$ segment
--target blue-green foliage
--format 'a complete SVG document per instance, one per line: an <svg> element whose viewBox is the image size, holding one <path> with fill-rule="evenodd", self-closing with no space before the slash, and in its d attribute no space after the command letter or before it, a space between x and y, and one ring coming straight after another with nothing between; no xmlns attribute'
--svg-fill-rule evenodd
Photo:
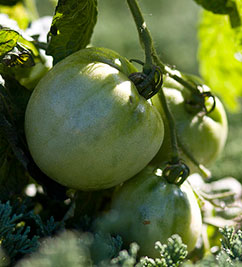
<svg viewBox="0 0 242 267"><path fill-rule="evenodd" d="M9 201L5 203L0 202L0 238L1 242L0 246L1 250L5 252L6 258L9 258L11 264L18 261L22 257L27 254L33 253L38 248L40 243L39 240L44 237L52 236L63 228L65 222L56 222L52 216L45 224L39 215L35 215L33 211L29 209L28 200L21 202L17 201L11 205ZM4 263L6 261L4 257L1 258Z"/></svg>
<svg viewBox="0 0 242 267"><path fill-rule="evenodd" d="M13 209L9 202L7 202L4 204L0 202L0 233L1 247L7 255L13 261L17 259L23 255L30 253L36 250L38 246L38 239L39 237L35 235L31 237L30 235L30 227L25 225L24 220L26 214L20 213L17 214L13 212Z"/></svg>
<svg viewBox="0 0 242 267"><path fill-rule="evenodd" d="M232 260L242 262L242 231L238 229L237 233L234 228L233 228L226 227L220 230L221 234L222 232L223 238L221 241L221 254L227 254L232 262Z"/></svg>

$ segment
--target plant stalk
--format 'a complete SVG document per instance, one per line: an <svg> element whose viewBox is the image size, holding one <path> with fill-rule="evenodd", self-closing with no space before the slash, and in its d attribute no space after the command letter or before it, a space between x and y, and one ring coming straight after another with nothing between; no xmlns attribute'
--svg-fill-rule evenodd
<svg viewBox="0 0 242 267"><path fill-rule="evenodd" d="M167 74L172 78L187 88L193 93L195 94L199 94L200 93L197 88L174 73L174 71L163 63L158 56L156 51L154 47L153 41L149 30L144 19L140 8L139 8L137 0L127 0L128 4L136 25L138 32L141 45L145 51L145 60L147 68L153 61L161 68L163 74Z"/></svg>
<svg viewBox="0 0 242 267"><path fill-rule="evenodd" d="M190 160L198 170L202 176L206 178L210 178L211 176L211 172L203 165L199 163L182 143L179 139L178 137L178 141L179 145L181 148L183 152Z"/></svg>
<svg viewBox="0 0 242 267"><path fill-rule="evenodd" d="M145 64L147 67L151 65L152 65L153 61L152 56L152 50L153 44L151 36L149 31L144 20L142 13L140 9L136 0L127 0L127 2L135 22L138 32L141 45L145 52Z"/></svg>
<svg viewBox="0 0 242 267"><path fill-rule="evenodd" d="M157 55L152 39L150 32L147 27L137 1L138 0L127 0L128 5L130 9L136 25L138 32L141 45L145 52L146 62L145 66L150 66L153 62L153 58L157 64L161 69L162 73L167 73L165 66L161 61ZM172 115L167 104L165 96L162 87L159 92L160 92L161 100L164 110L169 126L171 140L172 152L171 163L177 163L179 160L178 144L177 139L174 120Z"/></svg>

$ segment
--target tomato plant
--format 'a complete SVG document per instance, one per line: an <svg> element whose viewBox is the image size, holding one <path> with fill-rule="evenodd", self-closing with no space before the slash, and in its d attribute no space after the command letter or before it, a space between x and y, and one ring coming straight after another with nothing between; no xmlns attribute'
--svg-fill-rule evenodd
<svg viewBox="0 0 242 267"><path fill-rule="evenodd" d="M128 79L128 75L136 71L133 65L116 53L107 49L95 48L86 48L66 58L59 63L45 76L34 90L27 107L25 121L25 132L30 151L37 165L50 177L64 185L77 189L86 190L94 190L108 188L118 184L130 178L138 172L154 157L161 145L163 138L163 122L157 110L139 94L133 83Z"/></svg>
<svg viewBox="0 0 242 267"><path fill-rule="evenodd" d="M176 131L178 140L179 149L181 153L181 157L189 166L191 171L196 172L197 169L193 162L189 159L189 155L192 155L197 162L206 166L210 166L217 158L223 150L227 137L228 130L226 113L222 103L218 98L212 99L210 98L206 100L205 104L209 110L215 100L215 108L210 113L204 114L197 112L192 112L192 106L189 111L187 106L189 105L188 101L191 96L190 92L183 86L171 79L167 79L163 88L166 98L168 106L174 118ZM165 127L165 135L163 143L159 151L152 162L158 164L170 160L171 156L171 145L170 132L167 119L161 101L159 93L150 99L154 105L159 111L163 119ZM203 85L203 90L209 92L210 90L207 86Z"/></svg>
<svg viewBox="0 0 242 267"><path fill-rule="evenodd" d="M195 196L191 188L187 182L179 186L173 184L169 184L161 175L157 174L153 166L149 166L143 170L133 178L126 182L115 191L112 201L110 211L96 222L96 228L100 230L109 232L113 234L120 234L126 245L136 241L140 247L140 253L142 256L147 255L150 257L158 257L158 251L155 250L154 245L157 240L164 244L170 236L174 234L179 234L184 242L187 246L189 251L193 250L198 239L201 233L202 222L200 209Z"/></svg>
<svg viewBox="0 0 242 267"><path fill-rule="evenodd" d="M186 266L237 266L241 260L242 243L240 230L242 209L241 204L242 189L241 176L240 122L241 113L237 113L238 123L234 119L235 113L228 113L228 120L232 125L227 144L228 124L225 111L238 111L240 106L242 68L241 61L242 1L226 0L215 1L203 0L146 1L130 0L123 1L73 0L0 0L0 241L0 266L111 266L129 267ZM196 15L204 8L198 27Z"/></svg>

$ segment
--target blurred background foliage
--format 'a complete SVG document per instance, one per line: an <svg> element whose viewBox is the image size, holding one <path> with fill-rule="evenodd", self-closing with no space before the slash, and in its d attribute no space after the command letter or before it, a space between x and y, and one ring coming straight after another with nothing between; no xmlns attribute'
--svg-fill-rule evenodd
<svg viewBox="0 0 242 267"><path fill-rule="evenodd" d="M153 1L143 0L139 1L148 26L150 30L158 52L163 62L174 65L181 71L194 74L199 75L199 69L201 70L198 59L199 50L198 35L199 22L201 17L201 9L194 1L180 0L175 0L169 1L165 0ZM143 52L139 44L138 37L135 25L127 8L126 1L122 0L99 0L98 5L99 15L92 39L92 45L107 47L112 49L129 58L134 58L143 60ZM214 180L227 176L232 176L242 182L242 148L241 144L242 128L242 109L228 109L228 118L230 127L228 139L225 150L216 162L211 168ZM38 12L40 17L45 16L53 16L56 0L35 0L37 5Z"/></svg>

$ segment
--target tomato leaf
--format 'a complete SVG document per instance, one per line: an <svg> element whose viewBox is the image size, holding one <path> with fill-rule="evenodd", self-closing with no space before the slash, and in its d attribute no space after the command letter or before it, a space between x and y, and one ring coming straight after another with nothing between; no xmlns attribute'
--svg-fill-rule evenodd
<svg viewBox="0 0 242 267"><path fill-rule="evenodd" d="M24 189L29 179L27 177L23 167L26 163L23 153L18 143L18 137L17 132L4 113L6 112L6 105L8 105L7 92L6 91L3 83L1 81L0 88L0 143L0 192L1 200L6 200L15 194L20 194ZM11 107L8 106L10 112Z"/></svg>
<svg viewBox="0 0 242 267"><path fill-rule="evenodd" d="M0 91L1 97L0 102L0 106L2 106L2 112L12 124L16 125L19 131L23 132L23 126L25 110L30 96L31 92L26 89L26 88L22 86L15 80L14 79L4 75L4 79L1 79L0 84Z"/></svg>
<svg viewBox="0 0 242 267"><path fill-rule="evenodd" d="M27 150L27 146L25 142L23 124L24 126L24 116L26 108L31 92L26 89L22 86L14 79L7 76L0 80L0 189L1 187L1 179L3 179L3 184L6 183L6 179L13 179L13 182L20 177L23 182L27 171L37 182L43 186L47 194L55 198L61 199L66 198L65 193L66 189L52 180L40 171L34 162ZM17 177L10 178L11 173ZM0 194L1 196L1 189Z"/></svg>
<svg viewBox="0 0 242 267"><path fill-rule="evenodd" d="M37 56L38 52L34 45L29 41L24 38L16 31L8 28L3 27L1 28L0 29L0 57L1 63L7 66L12 67L17 65L21 65L25 67L29 67L35 65L34 60L33 58L34 52Z"/></svg>
<svg viewBox="0 0 242 267"><path fill-rule="evenodd" d="M5 201L10 199L17 195L18 195L22 194L25 188L29 181L29 177L26 174L23 167L17 159L10 153L4 155L3 161L0 167L0 194L1 200Z"/></svg>
<svg viewBox="0 0 242 267"><path fill-rule="evenodd" d="M0 96L1 94L0 103L1 110L0 117L0 137L3 142L6 149L2 151L2 155L8 153L10 147L15 156L22 165L27 168L28 161L23 151L21 139L23 138L24 132L23 126L25 109L29 98L31 94L26 89L18 84L16 80L6 78L5 81L2 78L0 86Z"/></svg>
<svg viewBox="0 0 242 267"><path fill-rule="evenodd" d="M5 65L9 67L12 67L17 65L21 65L25 67L30 67L35 65L34 60L32 56L32 54L30 50L26 49L22 46L18 44L17 44L12 51L8 52L2 59L2 63Z"/></svg>
<svg viewBox="0 0 242 267"><path fill-rule="evenodd" d="M233 0L195 0L195 2L203 7L203 8L216 14L225 14L229 15L229 17L231 25L233 28L237 27L241 25L241 21L239 12L235 1Z"/></svg>
<svg viewBox="0 0 242 267"><path fill-rule="evenodd" d="M12 6L18 3L18 2L22 2L22 0L0 0L0 5Z"/></svg>
<svg viewBox="0 0 242 267"><path fill-rule="evenodd" d="M235 110L239 108L238 98L242 96L242 78L241 74L242 70L242 57L241 52L242 26L235 29L231 28L228 20L225 16L215 15L210 12L204 11L199 28L199 35L200 45L199 50L200 72L208 86L220 96L230 110Z"/></svg>
<svg viewBox="0 0 242 267"><path fill-rule="evenodd" d="M47 41L47 34L51 24L52 17L44 17L39 19L32 22L29 28L24 31L19 28L15 20L11 19L6 15L0 13L0 24L1 22L0 31L2 26L3 33L5 29L8 32L12 31L17 35L15 43L7 50L2 51L2 57L0 57L0 73L12 77L18 81L22 85L31 90L33 89L41 78L48 70L52 65L52 57L46 56L43 50L45 50L47 46L46 39ZM9 25L11 29L7 27Z"/></svg>
<svg viewBox="0 0 242 267"><path fill-rule="evenodd" d="M0 57L4 56L7 53L13 49L16 45L19 37L19 33L13 30L5 28L4 28L0 30Z"/></svg>
<svg viewBox="0 0 242 267"><path fill-rule="evenodd" d="M67 56L80 49L85 48L90 41L92 35L93 29L96 23L97 15L97 0L85 0L77 1L73 0L67 1L63 0L59 0L57 5L49 34L49 45L47 49L47 54L53 56L54 60L54 64L61 60Z"/></svg>

